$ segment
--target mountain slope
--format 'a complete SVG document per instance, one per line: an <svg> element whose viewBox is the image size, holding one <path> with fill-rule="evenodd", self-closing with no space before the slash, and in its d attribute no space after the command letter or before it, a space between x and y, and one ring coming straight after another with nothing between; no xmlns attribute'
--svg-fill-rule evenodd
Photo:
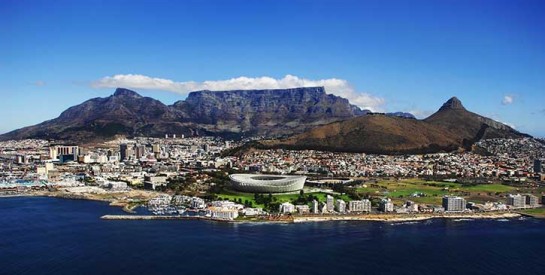
<svg viewBox="0 0 545 275"><path fill-rule="evenodd" d="M105 98L94 98L66 110L57 118L32 126L13 131L0 136L1 140L31 138L58 139L77 141L90 141L99 140L117 135L137 135L141 134L158 135L164 132L180 132L191 133L190 129L176 121L178 114L169 107L154 99L142 96L130 90L118 88L113 95Z"/></svg>
<svg viewBox="0 0 545 275"><path fill-rule="evenodd" d="M451 98L434 114L424 120L419 120L381 115L368 115L317 127L307 132L283 140L263 141L262 146L273 148L309 149L387 154L422 153L429 153L445 151L452 151L462 148L469 149L473 143L481 139L500 137L507 138L527 137L506 125L467 111L457 98Z"/></svg>
<svg viewBox="0 0 545 275"><path fill-rule="evenodd" d="M459 99L453 97L443 104L443 105L438 111L427 118L424 121L444 128L450 132L457 138L461 145L467 147L479 140L493 138L514 138L527 136L529 135L522 134L508 126L501 123L466 110Z"/></svg>
<svg viewBox="0 0 545 275"><path fill-rule="evenodd" d="M258 135L272 136L299 133L316 126L357 116L366 113L343 98L327 94L323 87L268 90L244 90L215 92L209 91L192 92L185 101L179 101L170 106L148 97L143 97L131 90L118 88L113 95L105 98L94 98L66 110L57 118L32 126L13 131L0 136L0 140L32 138L59 139L81 142L95 141L109 139L117 135L132 136L162 136L166 134L174 134L190 136L197 135L220 135L232 137Z"/></svg>

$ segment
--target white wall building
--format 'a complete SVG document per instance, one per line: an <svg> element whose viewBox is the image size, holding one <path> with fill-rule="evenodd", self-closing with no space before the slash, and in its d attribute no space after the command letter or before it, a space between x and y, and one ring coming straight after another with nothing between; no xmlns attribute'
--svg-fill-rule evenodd
<svg viewBox="0 0 545 275"><path fill-rule="evenodd" d="M279 211L281 213L291 213L295 212L295 206L292 204L288 202L287 202L280 204Z"/></svg>
<svg viewBox="0 0 545 275"><path fill-rule="evenodd" d="M394 210L394 205L391 200L392 199L386 198L388 199L383 199L381 200L379 209L384 212L393 212Z"/></svg>
<svg viewBox="0 0 545 275"><path fill-rule="evenodd" d="M310 209L308 205L296 205L295 207L296 211L300 214L306 214L310 213Z"/></svg>
<svg viewBox="0 0 545 275"><path fill-rule="evenodd" d="M366 199L362 199L364 200L354 200L349 202L348 207L350 212L370 212L371 210L371 204L370 200Z"/></svg>
<svg viewBox="0 0 545 275"><path fill-rule="evenodd" d="M332 196L328 195L327 194L326 201L326 206L327 212L333 212L334 210L334 198Z"/></svg>
<svg viewBox="0 0 545 275"><path fill-rule="evenodd" d="M445 209L445 211L453 212L457 212L464 211L466 208L466 201L464 198L455 196L444 196L442 200L442 205Z"/></svg>
<svg viewBox="0 0 545 275"><path fill-rule="evenodd" d="M312 203L312 213L317 214L319 213L319 202L317 200L313 200Z"/></svg>
<svg viewBox="0 0 545 275"><path fill-rule="evenodd" d="M346 211L346 204L343 199L338 199L335 203L335 210L340 213L345 213Z"/></svg>
<svg viewBox="0 0 545 275"><path fill-rule="evenodd" d="M208 216L212 218L219 219L232 220L237 218L238 216L239 211L235 209L224 207L208 207L206 211Z"/></svg>

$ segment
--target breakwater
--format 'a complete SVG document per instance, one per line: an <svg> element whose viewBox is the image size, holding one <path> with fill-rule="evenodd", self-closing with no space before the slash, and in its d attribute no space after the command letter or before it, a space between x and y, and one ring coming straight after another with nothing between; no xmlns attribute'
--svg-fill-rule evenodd
<svg viewBox="0 0 545 275"><path fill-rule="evenodd" d="M100 218L106 220L211 220L211 218L198 216L190 216L168 215L104 215Z"/></svg>

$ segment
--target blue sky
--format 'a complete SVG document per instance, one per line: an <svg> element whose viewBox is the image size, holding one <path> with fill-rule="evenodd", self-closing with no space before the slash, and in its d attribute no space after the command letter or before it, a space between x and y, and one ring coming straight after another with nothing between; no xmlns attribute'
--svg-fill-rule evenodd
<svg viewBox="0 0 545 275"><path fill-rule="evenodd" d="M514 126L519 130L538 136L545 136L545 1L316 1L46 1L2 0L0 4L0 105L0 133L54 118L67 108L90 98L109 96L118 84L129 86L143 95L153 97L169 104L184 98L190 88L227 88L236 86L251 87L325 83L328 92L345 96L359 105L382 111L410 111L422 118L430 114L451 96L458 96L468 109Z"/></svg>

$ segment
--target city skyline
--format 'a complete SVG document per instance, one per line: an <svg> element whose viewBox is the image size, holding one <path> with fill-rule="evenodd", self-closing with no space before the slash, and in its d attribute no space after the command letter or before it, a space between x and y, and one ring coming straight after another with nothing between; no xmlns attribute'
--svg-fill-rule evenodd
<svg viewBox="0 0 545 275"><path fill-rule="evenodd" d="M541 103L545 98L545 65L543 18L544 5L538 1L467 1L445 2L418 1L414 2L394 1L388 3L347 1L248 2L244 1L226 2L221 1L172 3L163 2L161 6L149 1L81 2L58 1L54 2L31 1L32 5L16 1L5 1L0 7L0 58L0 92L6 100L0 102L0 115L11 118L0 127L2 133L57 117L63 110L91 98L109 96L117 86L128 88L170 104L185 97L189 91L202 89L281 88L300 86L325 86L327 92L348 98L353 104L378 111L406 111L423 118L437 110L446 99L456 96L462 100L468 109L515 127L519 131L540 137L545 136L545 110Z"/></svg>

